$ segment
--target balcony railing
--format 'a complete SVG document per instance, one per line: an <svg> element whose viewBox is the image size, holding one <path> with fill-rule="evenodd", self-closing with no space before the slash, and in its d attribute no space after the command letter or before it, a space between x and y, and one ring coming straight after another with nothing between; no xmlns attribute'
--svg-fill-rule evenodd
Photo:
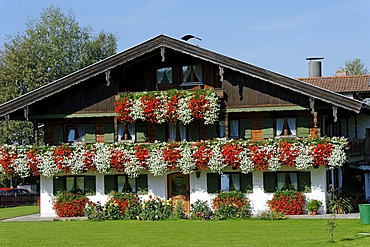
<svg viewBox="0 0 370 247"><path fill-rule="evenodd" d="M365 155L365 139L352 139L354 140L349 140L349 148L347 151L347 156L350 157L361 156Z"/></svg>

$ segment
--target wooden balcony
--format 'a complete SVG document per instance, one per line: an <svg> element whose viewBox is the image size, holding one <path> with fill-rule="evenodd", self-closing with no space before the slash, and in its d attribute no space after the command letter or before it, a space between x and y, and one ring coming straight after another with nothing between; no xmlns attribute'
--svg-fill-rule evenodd
<svg viewBox="0 0 370 247"><path fill-rule="evenodd" d="M365 139L353 139L348 141L349 143L349 148L346 153L348 158L349 163L353 162L360 161L365 159L365 150L366 148L365 143Z"/></svg>

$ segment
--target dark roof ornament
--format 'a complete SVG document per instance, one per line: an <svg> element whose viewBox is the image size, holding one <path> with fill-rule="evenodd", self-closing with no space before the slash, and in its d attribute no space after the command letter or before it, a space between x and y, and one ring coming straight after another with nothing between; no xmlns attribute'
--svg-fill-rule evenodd
<svg viewBox="0 0 370 247"><path fill-rule="evenodd" d="M189 34L185 35L181 38L181 39L185 41L189 41L190 39L194 39L194 45L198 46L199 45L199 41L202 41L202 39L193 35Z"/></svg>

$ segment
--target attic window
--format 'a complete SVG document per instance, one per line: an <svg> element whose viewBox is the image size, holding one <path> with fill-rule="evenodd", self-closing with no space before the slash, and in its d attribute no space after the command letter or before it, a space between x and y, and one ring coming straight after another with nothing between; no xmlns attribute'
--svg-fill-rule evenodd
<svg viewBox="0 0 370 247"><path fill-rule="evenodd" d="M156 77L157 81L157 84L161 85L164 84L170 84L174 83L171 81L173 80L172 75L172 68L170 67L167 67L163 68L157 69L157 73Z"/></svg>
<svg viewBox="0 0 370 247"><path fill-rule="evenodd" d="M189 66L184 66L182 67L183 75L183 85L191 84L202 85L202 66L200 65L187 65Z"/></svg>

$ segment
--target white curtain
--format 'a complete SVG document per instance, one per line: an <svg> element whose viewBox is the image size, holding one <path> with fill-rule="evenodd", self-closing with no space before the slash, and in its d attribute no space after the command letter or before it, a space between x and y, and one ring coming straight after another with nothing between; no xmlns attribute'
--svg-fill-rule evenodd
<svg viewBox="0 0 370 247"><path fill-rule="evenodd" d="M128 183L131 189L130 193L131 192L132 193L136 193L136 178L128 178Z"/></svg>
<svg viewBox="0 0 370 247"><path fill-rule="evenodd" d="M230 137L233 138L239 138L239 121L237 120L231 120L230 123Z"/></svg>
<svg viewBox="0 0 370 247"><path fill-rule="evenodd" d="M128 130L130 137L131 135L131 140L135 141L135 123L128 123Z"/></svg>
<svg viewBox="0 0 370 247"><path fill-rule="evenodd" d="M199 82L203 81L202 80L202 70L201 65L194 65L193 68L195 74Z"/></svg>
<svg viewBox="0 0 370 247"><path fill-rule="evenodd" d="M76 192L84 193L84 177L76 177Z"/></svg>
<svg viewBox="0 0 370 247"><path fill-rule="evenodd" d="M179 125L180 138L181 140L179 141L186 141L187 139L187 126L180 122Z"/></svg>
<svg viewBox="0 0 370 247"><path fill-rule="evenodd" d="M225 121L221 120L223 121L219 121L219 137L221 138L225 137L226 128L225 125Z"/></svg>
<svg viewBox="0 0 370 247"><path fill-rule="evenodd" d="M157 72L157 84L161 84L161 83L163 79L164 73L163 69L158 69Z"/></svg>
<svg viewBox="0 0 370 247"><path fill-rule="evenodd" d="M278 179L277 183L278 181L277 187L278 185L278 190L280 190L284 187L285 181L286 173L277 173L277 181Z"/></svg>
<svg viewBox="0 0 370 247"><path fill-rule="evenodd" d="M124 186L126 181L126 177L124 176L118 176L117 179L117 191L120 192L124 192Z"/></svg>
<svg viewBox="0 0 370 247"><path fill-rule="evenodd" d="M183 82L187 82L188 79L190 75L190 67L188 66L183 66Z"/></svg>
<svg viewBox="0 0 370 247"><path fill-rule="evenodd" d="M77 125L77 129L78 137L76 141L83 142L85 141L84 134L85 136L85 130L84 125Z"/></svg>
<svg viewBox="0 0 370 247"><path fill-rule="evenodd" d="M289 173L290 178L291 182L292 185L294 189L297 189L298 188L297 177L297 173Z"/></svg>
<svg viewBox="0 0 370 247"><path fill-rule="evenodd" d="M279 136L281 135L283 131L284 119L276 119L276 135Z"/></svg>
<svg viewBox="0 0 370 247"><path fill-rule="evenodd" d="M167 68L165 72L165 73L170 84L172 84L172 68Z"/></svg>
<svg viewBox="0 0 370 247"><path fill-rule="evenodd" d="M294 118L289 118L287 119L289 128L292 134L292 135L296 135L296 119Z"/></svg>
<svg viewBox="0 0 370 247"><path fill-rule="evenodd" d="M75 140L75 130L74 128L70 128L68 131L68 137L67 141L70 142L74 142Z"/></svg>
<svg viewBox="0 0 370 247"><path fill-rule="evenodd" d="M240 178L239 174L230 174L231 182L231 183L236 191L240 191Z"/></svg>
<svg viewBox="0 0 370 247"><path fill-rule="evenodd" d="M117 132L118 136L118 141L119 141L123 140L124 128L124 124L118 124L118 128Z"/></svg>
<svg viewBox="0 0 370 247"><path fill-rule="evenodd" d="M221 174L221 191L229 191L230 189L230 181L229 174Z"/></svg>
<svg viewBox="0 0 370 247"><path fill-rule="evenodd" d="M174 122L169 122L169 126L168 124L169 130L169 140L172 141L176 141L176 123Z"/></svg>
<svg viewBox="0 0 370 247"><path fill-rule="evenodd" d="M66 188L67 192L69 192L73 191L74 185L74 177L66 177Z"/></svg>

